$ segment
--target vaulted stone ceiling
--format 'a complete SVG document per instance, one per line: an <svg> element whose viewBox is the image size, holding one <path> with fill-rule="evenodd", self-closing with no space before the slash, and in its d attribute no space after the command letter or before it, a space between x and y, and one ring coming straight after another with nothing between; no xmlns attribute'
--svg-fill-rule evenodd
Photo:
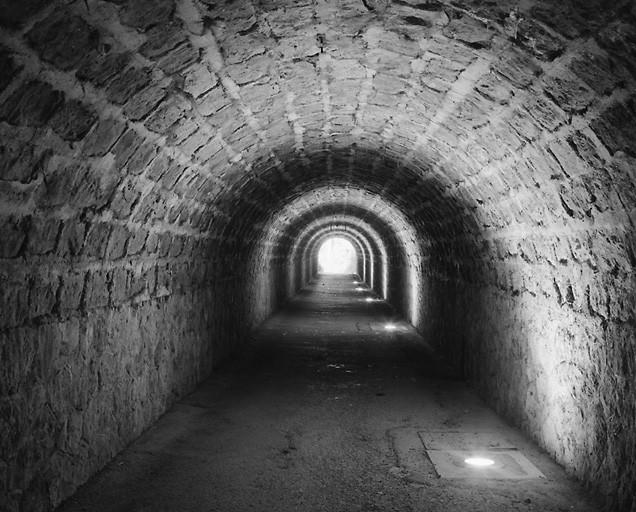
<svg viewBox="0 0 636 512"><path fill-rule="evenodd" d="M636 167L636 13L632 2L575 1L399 0L268 1L150 0L0 1L0 271L3 313L0 322L4 361L32 361L3 370L1 393L13 409L2 452L31 460L30 469L11 475L13 485L58 502L211 368L247 330L270 313L279 298L270 276L281 272L306 223L332 217L367 223L382 236L398 266L397 285L425 273L427 282L397 302L453 361L463 358L464 372L500 411L522 426L576 475L600 487L626 508L635 472L634 368ZM51 365L34 354L41 339L98 339L118 350L88 349L81 359L61 351ZM100 431L106 440L85 447L66 426L59 445L28 444L37 433L61 428L52 417L73 417L91 443ZM70 401L61 399L76 385L53 369L67 366L90 382ZM88 377L80 359L101 370L99 382ZM133 376L129 361L155 361ZM146 406L140 388L157 398ZM43 484L32 474L56 474ZM179 336L188 348L174 353ZM117 402L118 414L104 404ZM111 340L132 339L129 346Z"/></svg>

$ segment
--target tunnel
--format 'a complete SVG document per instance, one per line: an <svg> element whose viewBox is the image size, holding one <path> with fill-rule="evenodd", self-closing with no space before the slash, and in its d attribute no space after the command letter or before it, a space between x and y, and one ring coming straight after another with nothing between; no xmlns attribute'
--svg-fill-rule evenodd
<svg viewBox="0 0 636 512"><path fill-rule="evenodd" d="M432 350L404 360L433 357L431 371L444 368L440 394L461 384L532 445L606 511L636 511L636 7L632 1L569 0L135 0L0 0L0 510L54 511L120 459L164 420L202 385L221 395L240 358L255 351L253 339L276 314L317 296L336 301L317 321L315 329L340 329L342 314L360 297L358 308L377 307L379 322L397 322L409 337ZM356 252L356 276L321 276L317 263L320 245L336 236L347 240ZM387 478L407 482L406 462L399 455ZM500 510L542 510L533 496ZM429 479L412 487L425 497ZM399 453L401 436L390 445ZM345 371L333 363L325 371ZM330 496L325 488L311 496Z"/></svg>

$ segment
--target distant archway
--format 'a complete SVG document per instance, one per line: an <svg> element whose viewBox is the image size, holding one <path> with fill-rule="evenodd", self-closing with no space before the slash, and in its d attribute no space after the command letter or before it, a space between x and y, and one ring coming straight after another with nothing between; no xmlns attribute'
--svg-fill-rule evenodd
<svg viewBox="0 0 636 512"><path fill-rule="evenodd" d="M318 272L321 274L356 274L358 270L356 251L351 242L343 237L334 236L327 239L322 243L318 252Z"/></svg>

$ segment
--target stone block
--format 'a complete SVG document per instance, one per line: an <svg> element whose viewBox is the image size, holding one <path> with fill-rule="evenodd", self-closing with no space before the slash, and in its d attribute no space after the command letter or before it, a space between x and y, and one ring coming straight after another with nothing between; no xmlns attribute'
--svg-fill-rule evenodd
<svg viewBox="0 0 636 512"><path fill-rule="evenodd" d="M136 132L133 128L128 128L115 144L111 150L115 157L115 166L119 171L123 170L128 163L130 159L144 141L143 137Z"/></svg>
<svg viewBox="0 0 636 512"><path fill-rule="evenodd" d="M213 87L212 89L197 99L196 103L198 112L204 116L213 116L223 109L229 107L232 103L232 102L225 93L223 87Z"/></svg>
<svg viewBox="0 0 636 512"><path fill-rule="evenodd" d="M127 250L127 255L130 256L137 255L141 253L144 247L146 240L148 236L148 231L142 228L134 230L131 234L128 241Z"/></svg>
<svg viewBox="0 0 636 512"><path fill-rule="evenodd" d="M0 274L0 302L3 306L3 313L0 317L0 328L11 327L15 327L24 324L28 317L29 307L29 291L27 279L23 273L17 272L13 272L10 274Z"/></svg>
<svg viewBox="0 0 636 512"><path fill-rule="evenodd" d="M580 113L586 110L595 97L594 92L577 80L559 75L560 76L544 76L543 83L544 90L560 108L567 112L574 113Z"/></svg>
<svg viewBox="0 0 636 512"><path fill-rule="evenodd" d="M0 239L3 243L0 243L0 258L13 258L18 257L22 249L27 236L30 222L30 218L26 217L20 217L11 216L1 218L0 227Z"/></svg>
<svg viewBox="0 0 636 512"><path fill-rule="evenodd" d="M5 132L0 126L0 180L11 181L17 181L23 183L28 183L35 179L38 174L42 172L52 154L50 150L44 150L32 144L28 138L23 138L19 136L15 128L9 127Z"/></svg>
<svg viewBox="0 0 636 512"><path fill-rule="evenodd" d="M159 180L162 187L166 190L173 190L176 184L182 176L186 174L187 170L188 169L180 165L175 161L171 161L170 165L165 169L163 174Z"/></svg>
<svg viewBox="0 0 636 512"><path fill-rule="evenodd" d="M519 25L515 40L515 42L521 46L531 54L537 58L544 61L550 61L562 54L565 48L565 43L561 38L546 30L543 26L532 19L523 19Z"/></svg>
<svg viewBox="0 0 636 512"><path fill-rule="evenodd" d="M76 311L80 309L85 281L87 276L83 271L71 271L69 272L65 272L62 279L59 302L59 308L63 311Z"/></svg>
<svg viewBox="0 0 636 512"><path fill-rule="evenodd" d="M150 83L150 70L146 68L129 67L116 76L110 83L106 89L106 96L112 102L119 105L123 105L135 94L145 87Z"/></svg>
<svg viewBox="0 0 636 512"><path fill-rule="evenodd" d="M63 101L64 97L63 93L55 90L48 84L37 81L31 81L16 90L5 102L0 108L0 118L14 125L22 125L38 127L44 125L54 114Z"/></svg>
<svg viewBox="0 0 636 512"><path fill-rule="evenodd" d="M160 134L165 134L170 127L179 119L187 114L191 107L184 99L177 96L171 96L164 100L155 110L146 121L144 125L150 130Z"/></svg>
<svg viewBox="0 0 636 512"><path fill-rule="evenodd" d="M52 15L48 16L34 25L27 35L27 40L45 62L49 62L60 69L67 70L77 67L86 55L97 46L99 36L96 30L88 25L81 17L72 14L64 9L54 10Z"/></svg>
<svg viewBox="0 0 636 512"><path fill-rule="evenodd" d="M584 133L578 130L570 135L567 140L568 144L574 149L578 156L590 166L590 169L600 169L604 167L605 163L598 153L596 146L592 140Z"/></svg>
<svg viewBox="0 0 636 512"><path fill-rule="evenodd" d="M80 102L75 100L67 101L61 108L59 108L53 116L50 122L51 126L56 133L66 140L73 141L79 140L85 136L96 121L97 117L95 113L90 110Z"/></svg>
<svg viewBox="0 0 636 512"><path fill-rule="evenodd" d="M109 306L109 273L105 270L92 270L87 275L86 283L84 289L84 308L89 309Z"/></svg>
<svg viewBox="0 0 636 512"><path fill-rule="evenodd" d="M636 75L636 57L633 50L636 43L636 26L632 23L630 23L623 19L616 19L609 23L596 34L596 39L601 47L605 49L610 55L630 69L632 75Z"/></svg>
<svg viewBox="0 0 636 512"><path fill-rule="evenodd" d="M203 65L201 66L194 66L184 75L183 91L196 99L209 91L218 84L218 78L215 73L210 70L207 66Z"/></svg>
<svg viewBox="0 0 636 512"><path fill-rule="evenodd" d="M595 119L590 123L591 127L597 136L610 151L612 153L619 151L623 151L630 155L636 156L636 97L632 97L626 101L612 104L602 111L597 119Z"/></svg>
<svg viewBox="0 0 636 512"><path fill-rule="evenodd" d="M34 318L49 314L52 312L57 300L56 295L59 284L59 277L36 274L32 280L29 287L29 317Z"/></svg>
<svg viewBox="0 0 636 512"><path fill-rule="evenodd" d="M76 77L80 80L89 82L98 87L102 87L119 72L127 67L130 61L130 54L126 52L119 53L112 51L105 52L94 50L86 55L80 64L76 72Z"/></svg>
<svg viewBox="0 0 636 512"><path fill-rule="evenodd" d="M499 59L492 64L491 69L496 73L507 80L515 86L519 88L527 88L542 72L542 68L533 58L518 50L513 50L502 54Z"/></svg>
<svg viewBox="0 0 636 512"><path fill-rule="evenodd" d="M201 128L201 123L196 117L182 117L170 128L166 140L166 144L170 146L181 144L184 140L186 140L194 133ZM187 155L191 155L193 151L186 151L183 145L181 147Z"/></svg>
<svg viewBox="0 0 636 512"><path fill-rule="evenodd" d="M55 218L32 217L31 221L26 248L27 252L38 255L46 254L55 251L58 235L60 233L61 221Z"/></svg>
<svg viewBox="0 0 636 512"><path fill-rule="evenodd" d="M262 82L267 82L270 78L272 62L271 58L264 55L259 55L251 58L245 62L229 65L226 69L229 76L236 84L241 85L257 81Z"/></svg>
<svg viewBox="0 0 636 512"><path fill-rule="evenodd" d="M125 219L129 217L135 205L139 201L140 193L133 181L127 181L119 187L112 200L110 205L110 209L113 213L114 217L118 219Z"/></svg>
<svg viewBox="0 0 636 512"><path fill-rule="evenodd" d="M145 175L147 178L153 181L158 181L170 166L179 166L173 159L168 156L163 152L160 152L154 160L149 165Z"/></svg>
<svg viewBox="0 0 636 512"><path fill-rule="evenodd" d="M178 21L168 23L155 26L149 29L146 34L147 40L139 49L140 53L149 59L154 60L164 55L183 43L187 41L187 35L182 26Z"/></svg>
<svg viewBox="0 0 636 512"><path fill-rule="evenodd" d="M58 256L65 258L76 256L78 256L83 248L85 236L85 225L78 219L70 219L64 221L62 227L59 239L57 251Z"/></svg>
<svg viewBox="0 0 636 512"><path fill-rule="evenodd" d="M103 259L105 256L112 225L106 222L98 222L91 225L88 230L82 253L84 257L92 259Z"/></svg>
<svg viewBox="0 0 636 512"><path fill-rule="evenodd" d="M156 25L163 25L170 20L174 11L174 0L137 0L133 2L127 2L121 15L121 21L126 25L136 28L141 31L146 31Z"/></svg>
<svg viewBox="0 0 636 512"><path fill-rule="evenodd" d="M603 55L598 55L584 54L579 58L573 59L569 67L572 72L580 79L582 80L596 92L603 95L610 94L623 79L623 74L617 69L618 65L611 62L610 59Z"/></svg>
<svg viewBox="0 0 636 512"><path fill-rule="evenodd" d="M119 305L126 301L129 297L130 270L120 267L112 270L111 301L113 305Z"/></svg>
<svg viewBox="0 0 636 512"><path fill-rule="evenodd" d="M146 252L149 254L155 254L157 250L159 238L157 232L152 231L154 232L150 232L147 238L146 243Z"/></svg>
<svg viewBox="0 0 636 512"><path fill-rule="evenodd" d="M159 256L163 258L167 257L170 250L171 245L172 241L172 237L171 233L167 232L163 232L159 234L158 247L158 252Z"/></svg>
<svg viewBox="0 0 636 512"><path fill-rule="evenodd" d="M126 252L126 245L128 241L129 235L128 229L125 226L118 224L112 226L106 252L106 259L111 260L116 260L125 256Z"/></svg>
<svg viewBox="0 0 636 512"><path fill-rule="evenodd" d="M488 27L481 22L467 16L459 18L452 19L443 30L443 34L448 37L459 41L473 48L489 48L491 40L494 34Z"/></svg>
<svg viewBox="0 0 636 512"><path fill-rule="evenodd" d="M146 118L151 112L155 110L157 106L166 96L166 90L163 86L151 85L132 96L124 106L124 114L132 121L140 121Z"/></svg>
<svg viewBox="0 0 636 512"><path fill-rule="evenodd" d="M145 142L140 144L127 163L127 174L135 176L143 174L144 172L155 157L159 151L159 147L154 142Z"/></svg>
<svg viewBox="0 0 636 512"><path fill-rule="evenodd" d="M125 124L120 122L113 118L100 119L84 140L83 153L86 156L104 156L121 136L126 128Z"/></svg>
<svg viewBox="0 0 636 512"><path fill-rule="evenodd" d="M157 64L162 69L165 74L170 75L174 74L184 69L195 62L199 59L199 50L195 49L189 42L187 42L170 51L165 55L158 59Z"/></svg>

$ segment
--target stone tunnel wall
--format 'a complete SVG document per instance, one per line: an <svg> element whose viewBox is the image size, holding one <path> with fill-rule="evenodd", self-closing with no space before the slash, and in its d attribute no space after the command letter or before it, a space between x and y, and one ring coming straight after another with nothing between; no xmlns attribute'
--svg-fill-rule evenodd
<svg viewBox="0 0 636 512"><path fill-rule="evenodd" d="M136 88L150 80L148 72L124 79L107 90L114 107L105 106L91 88L122 72L125 53L110 68L94 52L93 31L77 17L62 18L66 29L57 41L47 30L59 29L60 17L54 16L26 29L24 37L2 34L14 50L0 47L0 359L0 510L48 510L65 498L153 422L172 404L204 378L246 331L236 311L242 311L241 276L226 270L235 264L230 255L218 256L205 234L210 218L185 186L193 176L173 152L166 151L154 133L134 120L147 115L153 105L132 98ZM9 9L2 3L2 14L30 15L31 2ZM150 127L158 131L164 118L157 116ZM43 65L35 53L51 64Z"/></svg>

